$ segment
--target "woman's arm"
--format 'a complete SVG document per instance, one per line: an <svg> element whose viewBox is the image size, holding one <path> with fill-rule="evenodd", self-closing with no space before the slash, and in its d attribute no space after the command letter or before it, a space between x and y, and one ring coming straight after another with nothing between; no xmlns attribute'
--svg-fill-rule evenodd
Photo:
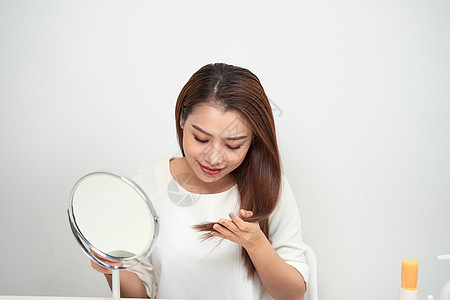
<svg viewBox="0 0 450 300"><path fill-rule="evenodd" d="M275 299L298 299L303 300L306 289L305 283L303 277L295 268L288 264L278 255L264 235L264 241L263 241L252 249L247 247L246 249L265 288Z"/></svg>
<svg viewBox="0 0 450 300"><path fill-rule="evenodd" d="M145 286L138 276L134 273L127 271L120 271L120 297L127 298L149 298L146 292ZM112 276L109 274L105 274L105 276L110 288L112 289Z"/></svg>
<svg viewBox="0 0 450 300"><path fill-rule="evenodd" d="M122 270L120 273L120 296L124 298L149 298L146 292L146 289L143 282L141 280L136 274L128 271ZM110 288L112 289L112 270L102 267L95 262L91 261L92 268L99 272L104 274L108 283ZM94 252L92 250L91 252L94 256L100 260L104 261L111 265L116 265L120 264L119 262L101 257Z"/></svg>
<svg viewBox="0 0 450 300"><path fill-rule="evenodd" d="M276 299L303 299L306 288L304 280L301 274L293 267L285 262L274 249L260 228L258 223L250 223L243 221L240 217L232 213L230 215L231 220L222 219L218 220L220 224L214 225L213 235L230 240L243 246L246 250L265 288L270 295ZM243 217L250 217L253 213L241 209L240 214Z"/></svg>

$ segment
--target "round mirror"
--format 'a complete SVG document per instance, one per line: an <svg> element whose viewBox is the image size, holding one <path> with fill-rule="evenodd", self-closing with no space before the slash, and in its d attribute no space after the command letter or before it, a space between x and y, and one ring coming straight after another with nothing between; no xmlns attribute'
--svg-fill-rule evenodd
<svg viewBox="0 0 450 300"><path fill-rule="evenodd" d="M115 174L104 172L95 172L82 177L74 186L71 193L68 212L70 225L73 233L85 254L96 263L105 268L112 269L113 279L113 298L118 299L119 289L119 270L133 267L149 256L159 231L159 219L149 199L142 189L130 179ZM109 264L108 261L117 261L119 264Z"/></svg>

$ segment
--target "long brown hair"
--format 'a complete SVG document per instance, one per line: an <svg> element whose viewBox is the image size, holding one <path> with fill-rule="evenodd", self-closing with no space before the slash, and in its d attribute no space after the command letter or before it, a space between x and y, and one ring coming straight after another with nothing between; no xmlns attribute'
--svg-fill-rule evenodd
<svg viewBox="0 0 450 300"><path fill-rule="evenodd" d="M245 121L252 133L252 140L251 145L243 162L231 173L234 177L240 198L240 208L252 211L254 216L243 220L249 222L259 222L260 228L269 240L269 216L275 208L279 198L281 183L281 166L276 137L274 121L270 103L258 78L248 70L240 67L219 63L207 65L199 69L189 80L182 89L177 100L175 112L177 136L180 148L184 157L183 140L183 130L180 125L180 120L185 120L198 104L209 103L222 107L225 111L230 110L237 111ZM249 277L254 275L255 269L246 251L242 247L242 255ZM205 238L209 237L215 223L206 223L193 226L197 231L205 231Z"/></svg>

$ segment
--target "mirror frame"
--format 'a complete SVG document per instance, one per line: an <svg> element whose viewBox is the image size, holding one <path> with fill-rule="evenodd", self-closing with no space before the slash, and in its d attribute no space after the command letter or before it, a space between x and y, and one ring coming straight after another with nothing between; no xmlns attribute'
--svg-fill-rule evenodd
<svg viewBox="0 0 450 300"><path fill-rule="evenodd" d="M159 218L149 198L142 189L142 188L129 178L111 172L101 171L96 172L92 172L83 176L76 182L71 191L70 198L69 207L67 211L70 225L73 235L85 254L93 261L102 267L114 270L121 270L131 268L137 265L147 258L151 253L154 247L159 231ZM154 230L151 242L144 251L133 256L129 257L117 257L109 255L94 246L88 241L79 228L77 224L73 209L73 203L75 191L82 181L88 177L94 175L107 175L112 176L126 183L136 191L137 191L142 199L147 205L153 217L154 226ZM92 250L96 253L103 257L119 261L123 264L119 266L113 266L105 263L94 256L88 249ZM124 266L124 262L130 263Z"/></svg>

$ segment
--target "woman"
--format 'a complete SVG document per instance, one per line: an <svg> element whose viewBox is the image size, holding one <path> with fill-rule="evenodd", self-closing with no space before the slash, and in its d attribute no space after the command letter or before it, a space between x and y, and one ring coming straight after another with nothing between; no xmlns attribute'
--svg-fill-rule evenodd
<svg viewBox="0 0 450 300"><path fill-rule="evenodd" d="M303 299L309 270L305 260L305 249L301 236L299 214L289 185L282 174L273 117L269 101L258 78L248 70L239 67L223 64L211 64L203 67L194 74L183 88L178 98L175 111L178 141L182 152L182 157L168 159L141 169L135 180L152 200L160 219L160 233L155 247L149 259L136 267L121 274L121 285L122 297L142 297L200 299ZM93 264L94 268L106 274L110 271ZM110 276L106 276L110 284Z"/></svg>

